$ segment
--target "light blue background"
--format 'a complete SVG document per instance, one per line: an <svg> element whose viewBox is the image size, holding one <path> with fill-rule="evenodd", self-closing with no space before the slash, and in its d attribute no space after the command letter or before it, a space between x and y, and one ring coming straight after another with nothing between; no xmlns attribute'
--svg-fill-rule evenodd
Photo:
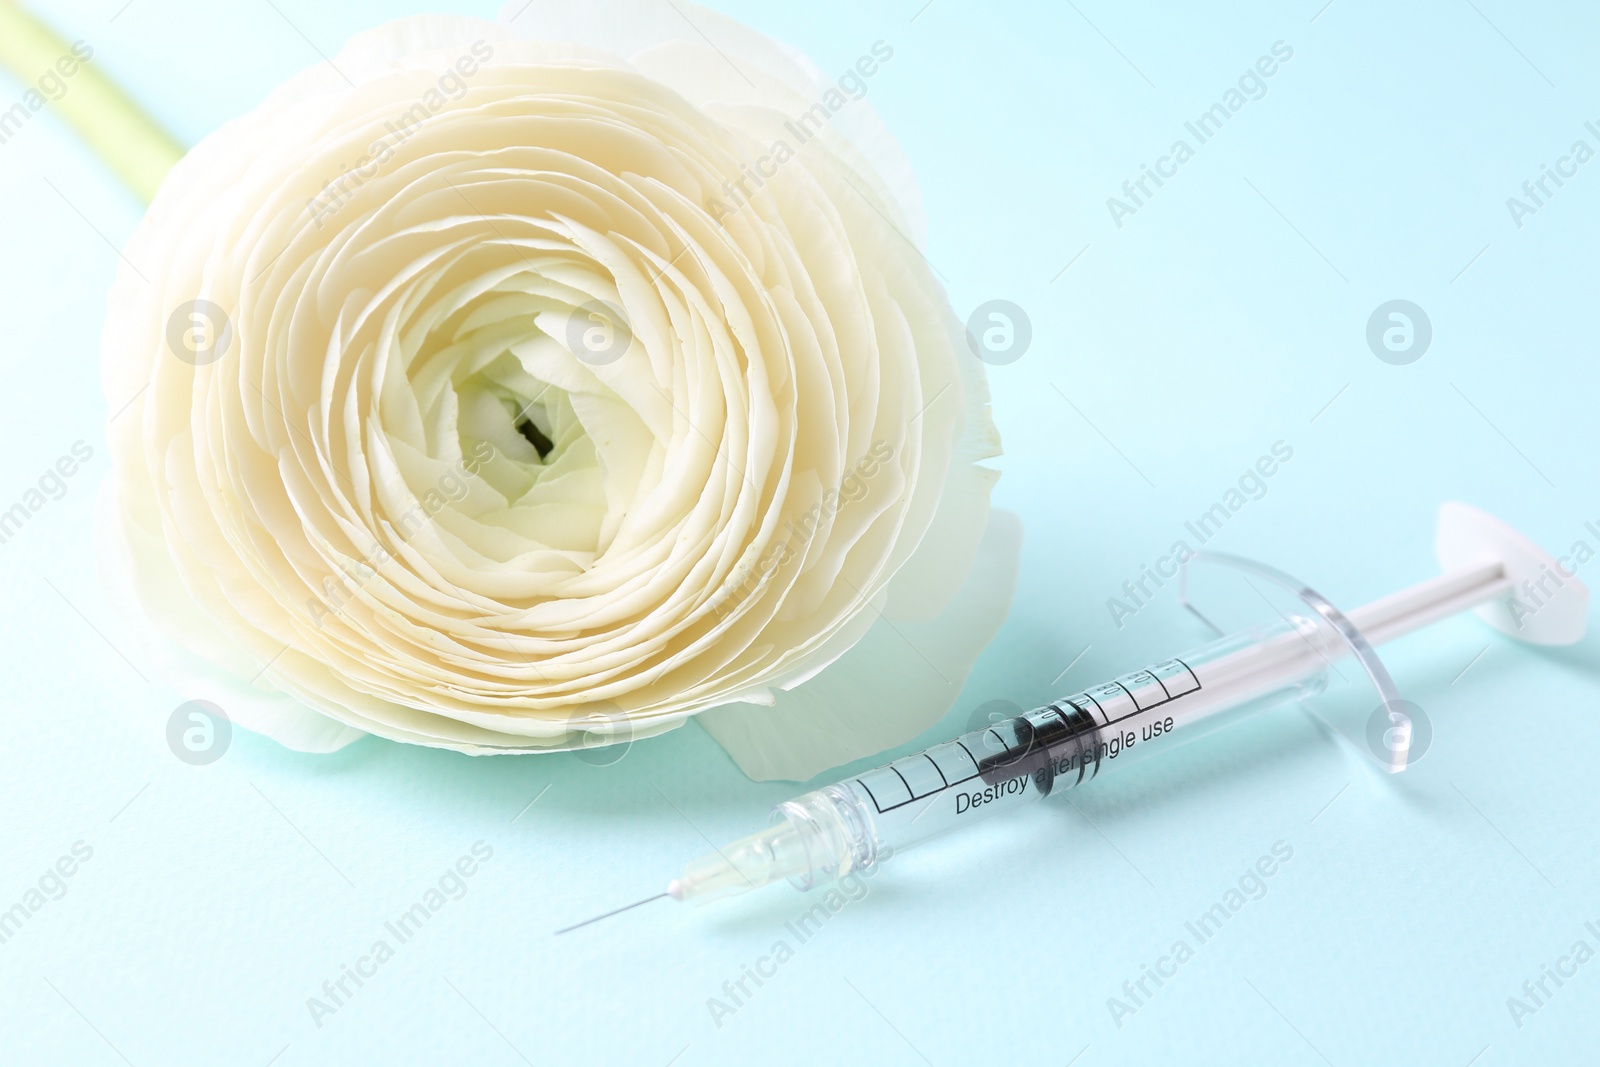
<svg viewBox="0 0 1600 1067"><path fill-rule="evenodd" d="M636 1063L1071 1063L1478 1064L1593 1062L1600 962L1590 962L1518 1029L1505 1002L1599 922L1597 639L1557 653L1522 648L1464 617L1393 647L1391 669L1435 723L1434 749L1403 781L1382 780L1304 714L1290 709L891 864L719 1028L706 1008L812 901L783 888L704 912L663 903L557 939L553 929L652 891L685 859L755 827L794 786L751 784L695 726L638 746L608 769L561 757L481 760L368 740L332 757L303 757L245 735L212 767L184 766L166 748L164 723L185 694L139 673L114 650L130 638L101 595L92 557L93 498L107 472L97 354L106 290L141 207L50 117L0 147L0 316L6 401L0 432L0 503L8 507L78 438L96 450L69 490L0 549L5 720L0 908L14 902L78 839L94 856L0 953L0 1060L9 1063ZM921 0L728 1L723 9L841 71L880 37L896 49L869 92L922 178L934 262L962 313L996 296L1026 307L1036 335L1025 358L990 373L1007 451L997 501L1023 515L1027 537L1016 607L934 741L992 697L1030 705L1177 651L1198 638L1167 590L1119 631L1104 604L1280 438L1295 456L1212 545L1270 559L1352 605L1430 574L1436 505L1464 498L1563 551L1597 522L1595 261L1600 162L1592 162L1519 230L1504 202L1599 120L1593 7L1502 0L1134 6ZM52 5L51 19L191 142L363 27L426 8L495 15L491 1L264 0L78 0ZM1104 203L1280 39L1295 56L1144 208L1117 228ZM479 839L495 854L454 902L319 1029L305 1005ZM1280 839L1294 859L1120 1028L1106 1005ZM1420 363L1390 367L1365 346L1368 314L1394 297L1426 308L1436 337Z"/></svg>

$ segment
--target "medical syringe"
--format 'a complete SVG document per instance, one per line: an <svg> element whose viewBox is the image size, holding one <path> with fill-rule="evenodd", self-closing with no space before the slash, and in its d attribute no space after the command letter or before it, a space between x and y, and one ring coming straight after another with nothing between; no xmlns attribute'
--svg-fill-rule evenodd
<svg viewBox="0 0 1600 1067"><path fill-rule="evenodd" d="M1309 588L1268 567L1212 553L1209 558L1298 594L1305 613L1279 613L1277 618L1128 674L780 804L769 827L688 864L660 897L703 903L785 880L804 890L871 867L892 853L1098 777L1254 714L1323 691L1331 664L1351 654L1362 663L1389 713L1387 771L1403 770L1408 762L1411 722L1373 647L1470 608L1502 632L1537 644L1568 644L1581 639L1587 622L1588 592L1570 571L1513 529L1482 511L1457 503L1441 508L1436 549L1446 573L1344 614Z"/></svg>

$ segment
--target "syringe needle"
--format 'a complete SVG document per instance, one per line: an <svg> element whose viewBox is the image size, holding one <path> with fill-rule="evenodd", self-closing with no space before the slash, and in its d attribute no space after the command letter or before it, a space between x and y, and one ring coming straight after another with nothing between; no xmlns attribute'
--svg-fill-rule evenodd
<svg viewBox="0 0 1600 1067"><path fill-rule="evenodd" d="M555 931L556 935L560 935L642 905L668 896L666 891L611 911L602 914L565 928Z"/></svg>

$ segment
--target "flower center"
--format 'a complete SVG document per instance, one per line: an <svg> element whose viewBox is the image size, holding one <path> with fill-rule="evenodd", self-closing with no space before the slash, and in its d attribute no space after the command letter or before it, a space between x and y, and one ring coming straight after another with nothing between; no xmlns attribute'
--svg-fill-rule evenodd
<svg viewBox="0 0 1600 1067"><path fill-rule="evenodd" d="M534 448L540 458L541 464L547 457L554 446L552 442L531 418L525 417L516 427L518 431Z"/></svg>
<svg viewBox="0 0 1600 1067"><path fill-rule="evenodd" d="M458 410L458 431L463 454L469 454L477 442L487 442L500 458L489 481L510 499L518 499L566 458L572 446L587 434L573 411L566 391L526 375L510 353L505 353L482 369L465 377L456 387ZM565 466L569 467L577 457L569 457Z"/></svg>
<svg viewBox="0 0 1600 1067"><path fill-rule="evenodd" d="M655 439L633 408L618 399L596 375L606 373L604 364L585 366L587 350L573 354L570 304L538 293L506 292L507 286L433 316L407 367L419 430L432 459L472 475L471 489L454 502L455 509L480 528L495 527L492 552L512 556L536 548L561 554L540 567L584 567L607 549L621 527L656 447ZM518 275L515 284L536 290L557 285L532 275ZM437 475L431 466L417 482L417 493L427 489Z"/></svg>

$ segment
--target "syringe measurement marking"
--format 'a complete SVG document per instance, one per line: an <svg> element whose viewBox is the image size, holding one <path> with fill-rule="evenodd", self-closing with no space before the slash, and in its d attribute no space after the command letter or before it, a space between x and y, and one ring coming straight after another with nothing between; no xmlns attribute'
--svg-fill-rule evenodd
<svg viewBox="0 0 1600 1067"><path fill-rule="evenodd" d="M1198 676L1185 661L1175 657L1146 669L1121 676L1132 680L1144 675L1154 682L1163 695L1161 699L1142 706L1129 688L1118 678L1098 688L1109 689L1114 686L1126 695L1133 709L1113 719L1103 705L1087 690L1073 697L1065 698L1041 709L1054 713L1069 730L1070 724L1058 706L1062 702L1069 704L1082 714L1093 716L1079 701L1085 696L1100 714L1101 726L1108 726L1157 708L1204 688ZM960 738L918 754L932 765L944 785L919 796L905 776L894 763L876 769L873 773L891 769L905 788L908 799L884 807L865 780L867 774L854 779L868 795L879 814L886 814L917 801L951 789L981 776L978 762ZM973 773L953 782L930 753L951 745L961 749L973 766ZM1180 667L1194 685L1174 695L1157 670L1170 669ZM1008 746L992 726L985 733L995 738L1000 752ZM1083 780L1087 764L1080 760L1079 783ZM1096 771L1101 760L1096 756ZM1168 677L1177 677L1176 669ZM1138 688L1148 688L1147 682Z"/></svg>
<svg viewBox="0 0 1600 1067"><path fill-rule="evenodd" d="M918 796L896 769L896 775L906 787L909 799L884 807L862 776L854 780L867 792L879 814L886 814L899 808L965 783L981 776L977 761L961 741L957 740L949 743L961 749L973 766L973 774L951 782L927 751L920 754L932 764L945 784L942 788L933 790ZM895 769L892 763L887 769Z"/></svg>
<svg viewBox="0 0 1600 1067"><path fill-rule="evenodd" d="M975 769L975 773L972 777L977 776L977 773L981 773L976 770L978 763L967 748L962 740L958 739L952 742L961 749L971 762ZM951 785L960 784L971 779L971 776L956 783L948 783Z"/></svg>
<svg viewBox="0 0 1600 1067"><path fill-rule="evenodd" d="M1081 695L1089 697L1101 711L1106 720L1104 725L1111 725L1137 714L1160 707L1169 702L1197 691L1203 688L1195 672L1181 659L1174 658L1144 670L1130 673L1121 677L1131 679L1146 675L1155 683L1164 695L1163 699L1141 706L1131 690L1119 678L1099 688L1105 689L1114 685L1127 695L1134 709L1112 719L1094 695L1087 691ZM1195 685L1174 695L1168 688L1158 671L1164 668L1169 668L1174 664L1179 665Z"/></svg>
<svg viewBox="0 0 1600 1067"><path fill-rule="evenodd" d="M858 777L855 781L862 786L872 800L879 813L882 814L884 810L871 790L862 779Z"/></svg>
<svg viewBox="0 0 1600 1067"><path fill-rule="evenodd" d="M1098 702L1088 691L1084 691L1080 696L1087 697L1094 706L1095 710L1099 712L1102 721L1100 725L1109 725L1110 721L1109 717L1102 706ZM1067 698L1068 702L1087 714L1088 710L1078 703L1076 698Z"/></svg>

